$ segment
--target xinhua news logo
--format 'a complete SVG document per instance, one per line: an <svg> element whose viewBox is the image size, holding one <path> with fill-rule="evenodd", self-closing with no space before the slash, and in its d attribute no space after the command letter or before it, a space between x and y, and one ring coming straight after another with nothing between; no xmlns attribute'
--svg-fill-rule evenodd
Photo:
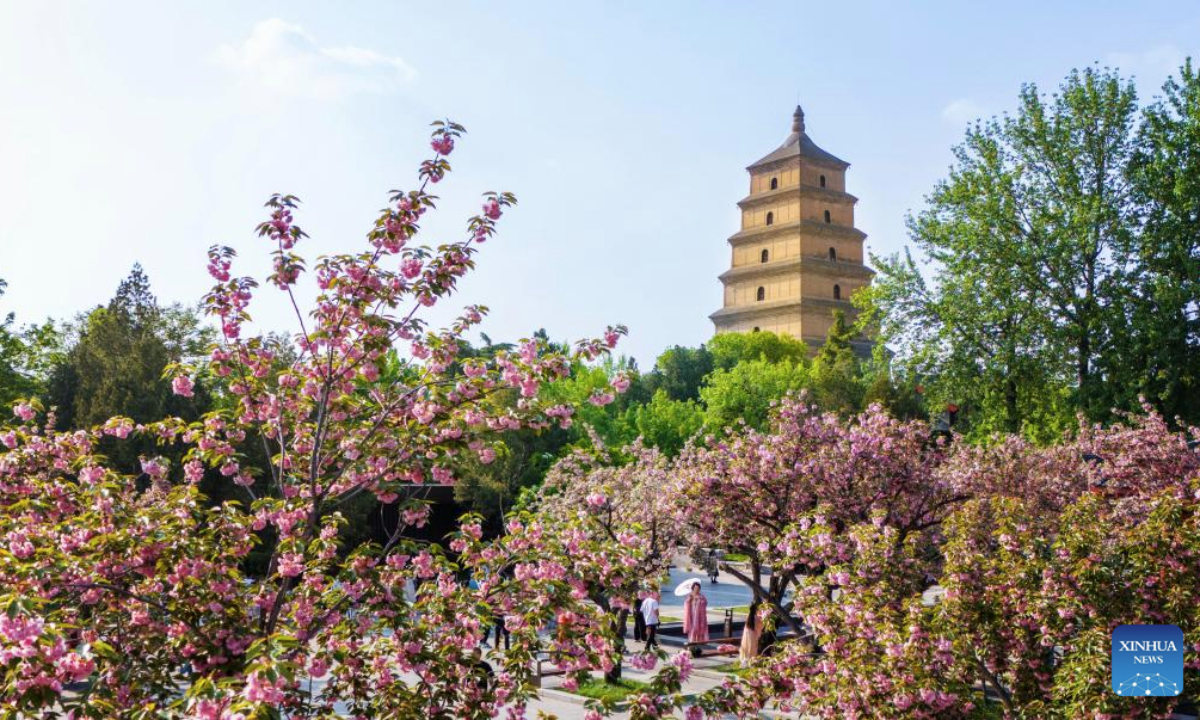
<svg viewBox="0 0 1200 720"><path fill-rule="evenodd" d="M1112 636L1112 690L1119 695L1131 697L1178 696L1183 690L1183 632L1177 625L1121 625L1114 630Z"/></svg>

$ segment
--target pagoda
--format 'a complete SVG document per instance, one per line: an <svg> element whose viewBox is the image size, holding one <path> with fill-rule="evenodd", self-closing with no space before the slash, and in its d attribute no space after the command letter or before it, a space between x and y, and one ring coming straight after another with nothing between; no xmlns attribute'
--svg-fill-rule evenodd
<svg viewBox="0 0 1200 720"><path fill-rule="evenodd" d="M806 132L804 112L798 106L793 116L792 131L782 145L747 168L750 178L750 193L738 203L741 210L741 229L729 238L732 267L720 276L724 289L723 307L711 315L716 333L766 331L795 336L815 351L824 341L836 310L843 310L849 323L856 314L849 297L856 291L869 285L874 274L864 263L864 233L854 227L854 208L857 198L845 192L845 175L849 164L817 146ZM871 343L861 337L852 341L857 353L869 355Z"/></svg>

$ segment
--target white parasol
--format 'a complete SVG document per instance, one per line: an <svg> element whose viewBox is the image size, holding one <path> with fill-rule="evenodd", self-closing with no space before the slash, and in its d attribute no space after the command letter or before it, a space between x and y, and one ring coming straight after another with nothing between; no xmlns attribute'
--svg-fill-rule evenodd
<svg viewBox="0 0 1200 720"><path fill-rule="evenodd" d="M674 590L674 594L677 596L685 596L689 594L692 586L700 584L700 580L695 578L689 578L680 583Z"/></svg>

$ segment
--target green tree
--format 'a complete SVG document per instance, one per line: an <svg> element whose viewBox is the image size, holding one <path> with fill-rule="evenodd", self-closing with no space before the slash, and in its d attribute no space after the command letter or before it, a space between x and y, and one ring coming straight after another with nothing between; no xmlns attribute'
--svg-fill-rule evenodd
<svg viewBox="0 0 1200 720"><path fill-rule="evenodd" d="M541 431L525 430L504 432L498 436L504 445L495 459L486 464L474 457L467 459L459 469L454 491L455 500L466 509L483 517L491 534L500 534L504 517L516 504L525 490L539 486L548 471L565 452L572 434L556 427Z"/></svg>
<svg viewBox="0 0 1200 720"><path fill-rule="evenodd" d="M657 358L654 370L645 377L647 388L652 395L659 389L664 390L670 399L680 401L697 400L704 380L714 368L712 353L703 345L697 348L690 348L676 345L667 349Z"/></svg>
<svg viewBox="0 0 1200 720"><path fill-rule="evenodd" d="M860 361L855 354L850 343L856 331L847 325L844 313L840 310L835 310L832 324L823 343L812 364L809 381L813 399L821 408L844 415L855 413L862 409L866 387Z"/></svg>
<svg viewBox="0 0 1200 720"><path fill-rule="evenodd" d="M718 369L710 375L706 384L701 390L701 398L705 406L705 428L710 432L717 432L744 420L749 426L760 429L766 426L771 407L790 392L800 390L809 386L810 374L807 360L800 361L786 360L776 362L761 359L743 361L728 369Z"/></svg>
<svg viewBox="0 0 1200 720"><path fill-rule="evenodd" d="M864 408L876 403L885 408L892 416L902 420L909 420L926 418L927 414L922 395L914 378L906 377L895 371L889 352L882 344L878 343L873 347L871 359L861 366L864 386L862 404Z"/></svg>
<svg viewBox="0 0 1200 720"><path fill-rule="evenodd" d="M856 294L855 302L869 314L878 316L881 337L899 348L898 362L905 377L924 385L927 407L938 411L952 404L963 408L961 416L970 435L978 440L996 432L1019 433L1049 441L1069 425L1073 413L1067 399L1070 392L1069 372L1063 369L1061 360L1049 356L1032 296L1010 293L1012 275L984 272L967 253L931 251L941 262L932 284L927 283L910 254L872 260L878 272L874 285ZM924 236L969 237L972 229L954 223L930 224Z"/></svg>
<svg viewBox="0 0 1200 720"><path fill-rule="evenodd" d="M1070 73L1056 95L1046 99L1033 84L1023 86L1016 114L975 124L957 149L950 176L935 187L924 210L908 223L912 240L934 263L929 284L909 256L873 259L879 272L876 287L864 294L864 301L882 310L884 338L897 343L904 360L914 372L937 375L931 398L967 405L977 426L1038 435L1067 424L1075 407L1101 419L1107 415L1111 396L1099 371L1120 345L1115 336L1128 330L1115 313L1128 291L1126 268L1138 258L1134 229L1135 210L1128 175L1133 149L1137 105L1133 85L1112 71L1090 68Z"/></svg>
<svg viewBox="0 0 1200 720"><path fill-rule="evenodd" d="M714 368L728 370L744 361L753 360L762 360L773 363L788 361L795 363L807 362L809 355L809 349L803 342L788 335L783 335L765 331L759 331L748 333L722 333L714 337L707 346L712 356Z"/></svg>
<svg viewBox="0 0 1200 720"><path fill-rule="evenodd" d="M106 306L97 308L81 318L74 342L50 373L47 391L49 403L57 408L57 425L62 429L89 427L119 415L128 416L138 423L168 416L196 419L209 405L208 391L199 383L192 398L177 396L163 377L164 369L171 363L186 360L199 353L207 341L207 336L193 312L181 307L161 309L150 289L149 280L140 267L135 265L132 272L119 286L116 294ZM137 454L150 452L153 448L124 443L124 455L113 459L130 473L137 469Z"/></svg>
<svg viewBox="0 0 1200 720"><path fill-rule="evenodd" d="M547 396L555 402L575 405L576 409L570 443L572 447L590 445L589 431L595 431L607 446L622 447L633 442L638 434L632 412L636 407L649 400L641 376L628 358L623 357L617 360L609 359L598 365L577 364L568 379L552 383L547 389ZM615 395L609 404L597 405L590 400L597 395L603 395L611 378L620 373L630 380L629 388L623 393Z"/></svg>
<svg viewBox="0 0 1200 720"><path fill-rule="evenodd" d="M25 397L32 388L27 377L21 372L20 359L24 352L24 345L19 335L13 331L14 314L9 313L0 320L0 411L7 414L9 405L18 398ZM0 297L8 284L0 278Z"/></svg>
<svg viewBox="0 0 1200 720"><path fill-rule="evenodd" d="M1200 76L1189 58L1177 76L1167 79L1161 98L1145 110L1131 172L1134 195L1140 208L1141 232L1139 260L1126 285L1131 291L1122 308L1123 326L1131 330L1103 368L1106 375L1121 380L1110 385L1123 394L1113 399L1116 406L1131 407L1141 395L1153 401L1167 418L1182 418L1191 425L1200 422L1200 277L1200 134Z"/></svg>
<svg viewBox="0 0 1200 720"><path fill-rule="evenodd" d="M676 456L689 439L696 435L704 425L704 410L698 402L691 400L676 400L671 398L664 389L659 388L655 393L650 402L632 409L633 422L638 434L647 445L654 447L668 457Z"/></svg>

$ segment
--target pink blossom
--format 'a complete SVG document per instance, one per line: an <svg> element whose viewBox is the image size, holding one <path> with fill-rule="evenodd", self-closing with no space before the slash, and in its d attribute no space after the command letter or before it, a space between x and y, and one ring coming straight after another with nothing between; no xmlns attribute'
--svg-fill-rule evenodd
<svg viewBox="0 0 1200 720"><path fill-rule="evenodd" d="M141 459L141 467L143 472L153 478L160 478L165 476L167 471L165 466L156 458L152 459Z"/></svg>
<svg viewBox="0 0 1200 720"><path fill-rule="evenodd" d="M278 572L281 576L288 577L294 577L300 574L303 570L304 566L303 557L297 553L287 553L280 556L278 564Z"/></svg>
<svg viewBox="0 0 1200 720"><path fill-rule="evenodd" d="M105 473L101 467L94 465L89 465L80 469L79 474L79 478L81 482L89 485L98 482L103 479Z"/></svg>
<svg viewBox="0 0 1200 720"><path fill-rule="evenodd" d="M14 408L14 413L24 422L29 422L35 417L36 413L32 406L27 403L18 403Z"/></svg>
<svg viewBox="0 0 1200 720"><path fill-rule="evenodd" d="M596 406L601 407L610 404L615 400L615 396L610 393L605 393L595 392L588 398L588 402Z"/></svg>
<svg viewBox="0 0 1200 720"><path fill-rule="evenodd" d="M681 681L686 682L690 676L693 668L692 658L688 651L683 651L676 654L672 659L672 664L678 668Z"/></svg>
<svg viewBox="0 0 1200 720"><path fill-rule="evenodd" d="M252 702L259 702L269 704L277 704L283 700L284 694L275 684L267 680L257 672L250 675L243 693L246 699Z"/></svg>
<svg viewBox="0 0 1200 720"><path fill-rule="evenodd" d="M190 460L184 464L184 471L185 479L190 483L195 484L202 480L204 472L204 466L199 460Z"/></svg>
<svg viewBox="0 0 1200 720"><path fill-rule="evenodd" d="M172 388L175 394L185 397L193 397L194 393L194 383L192 379L185 375L178 375L172 381Z"/></svg>

